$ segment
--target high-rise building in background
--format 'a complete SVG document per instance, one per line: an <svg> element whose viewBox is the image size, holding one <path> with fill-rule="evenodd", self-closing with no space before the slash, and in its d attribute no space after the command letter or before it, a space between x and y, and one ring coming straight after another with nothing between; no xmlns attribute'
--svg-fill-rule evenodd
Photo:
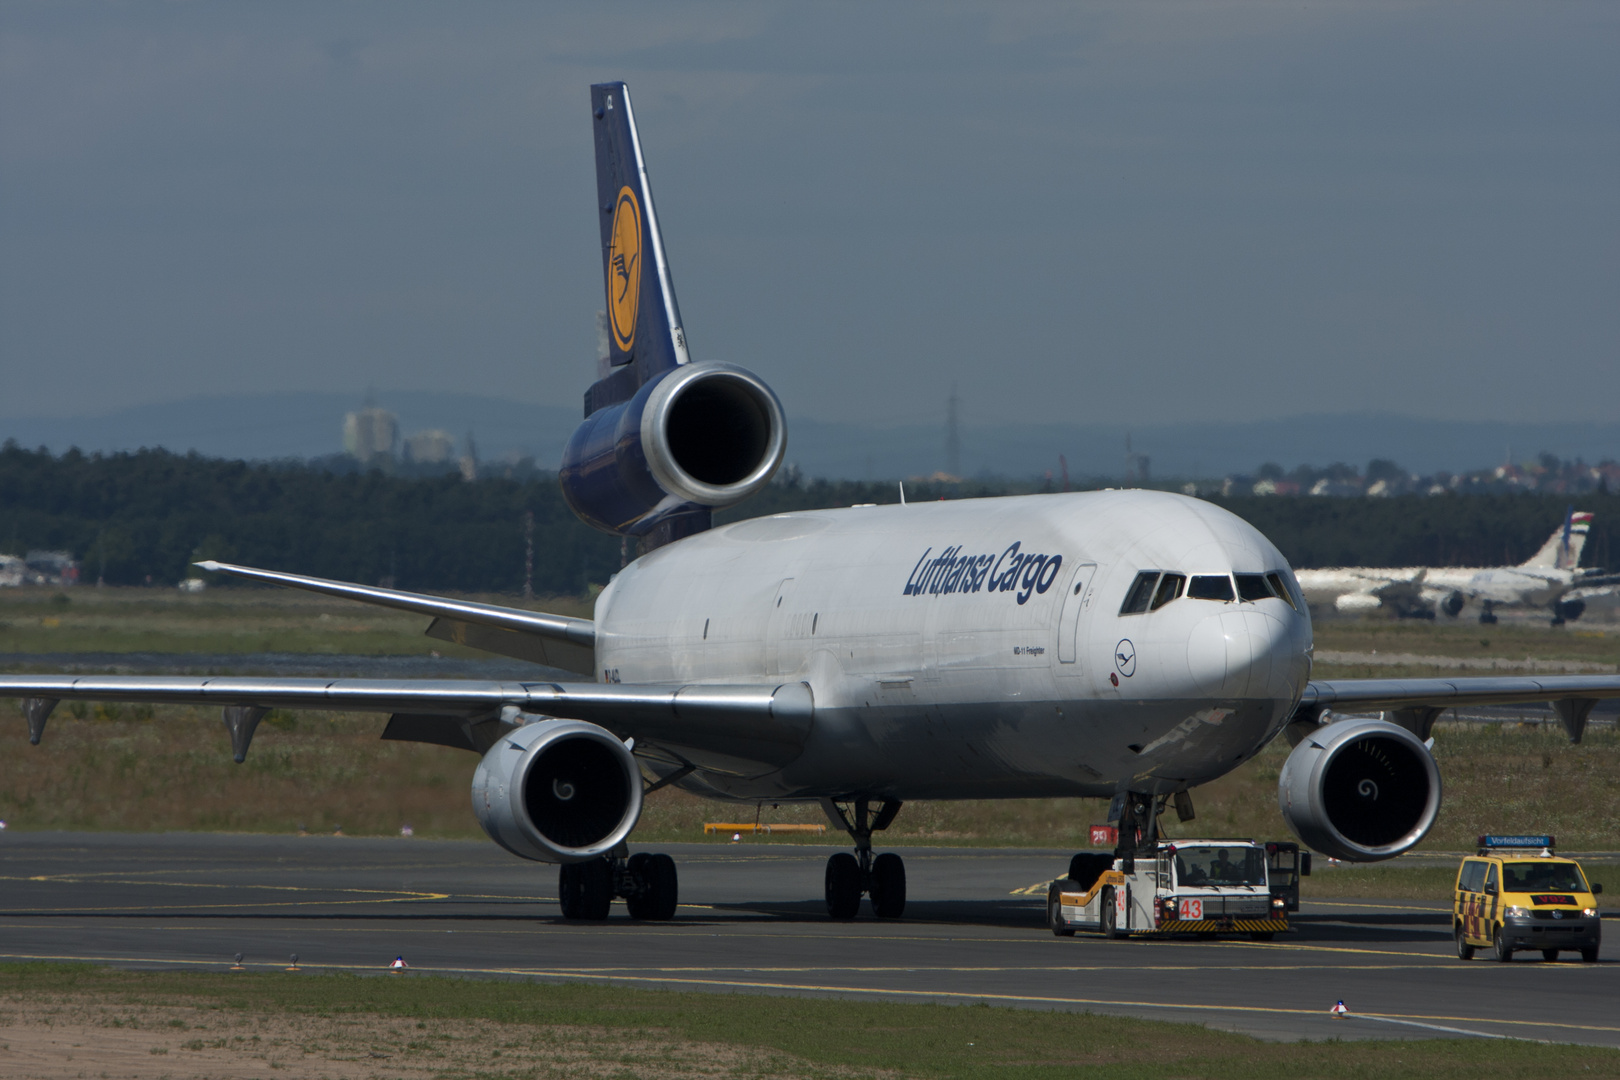
<svg viewBox="0 0 1620 1080"><path fill-rule="evenodd" d="M1139 486L1147 484L1150 479L1150 456L1132 451L1131 436L1127 433L1125 439L1125 471L1124 482L1126 486Z"/></svg>
<svg viewBox="0 0 1620 1080"><path fill-rule="evenodd" d="M431 429L408 436L404 442L405 461L422 464L437 464L449 462L454 455L455 439L449 432L437 429Z"/></svg>
<svg viewBox="0 0 1620 1080"><path fill-rule="evenodd" d="M392 459L395 455L398 439L398 418L393 412L369 405L361 410L346 414L343 429L344 451L363 464Z"/></svg>

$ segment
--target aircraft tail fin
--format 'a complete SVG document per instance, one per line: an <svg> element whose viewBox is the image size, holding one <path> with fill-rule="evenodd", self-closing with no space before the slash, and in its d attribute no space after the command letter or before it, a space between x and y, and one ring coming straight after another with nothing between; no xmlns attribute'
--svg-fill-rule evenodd
<svg viewBox="0 0 1620 1080"><path fill-rule="evenodd" d="M623 81L592 85L599 223L603 255L609 371L586 392L585 413L587 417L602 407L627 400L652 376L690 361L628 90Z"/></svg>
<svg viewBox="0 0 1620 1080"><path fill-rule="evenodd" d="M1575 512L1571 506L1567 511L1565 520L1551 535L1539 550L1520 566L1528 568L1542 568L1571 569L1578 567L1593 516L1590 512Z"/></svg>

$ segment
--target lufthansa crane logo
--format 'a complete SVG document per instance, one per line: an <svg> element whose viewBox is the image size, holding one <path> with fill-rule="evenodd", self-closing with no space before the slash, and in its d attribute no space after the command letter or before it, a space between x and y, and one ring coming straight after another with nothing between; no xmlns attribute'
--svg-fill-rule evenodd
<svg viewBox="0 0 1620 1080"><path fill-rule="evenodd" d="M1119 674L1127 678L1133 677L1136 667L1136 653L1133 643L1128 639L1123 639L1116 644L1114 660Z"/></svg>
<svg viewBox="0 0 1620 1080"><path fill-rule="evenodd" d="M621 188L615 208L611 231L607 289L611 324L616 343L621 351L629 352L634 344L640 290L642 229L640 209L635 194L629 186Z"/></svg>

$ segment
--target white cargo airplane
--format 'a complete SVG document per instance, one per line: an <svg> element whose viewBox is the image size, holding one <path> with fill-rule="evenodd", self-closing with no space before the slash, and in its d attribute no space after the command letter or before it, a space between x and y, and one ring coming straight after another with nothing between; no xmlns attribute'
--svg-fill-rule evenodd
<svg viewBox="0 0 1620 1080"><path fill-rule="evenodd" d="M586 393L585 420L568 447L559 477L571 505L588 522L638 540L643 552L600 593L592 621L213 563L206 569L433 616L428 635L581 673L581 681L526 681L44 676L0 676L0 694L22 697L33 742L61 698L220 704L238 762L267 707L390 712L383 736L459 746L483 755L472 780L473 812L496 843L524 858L559 863L563 914L599 920L620 895L633 918L670 918L677 904L674 861L627 847L647 792L668 783L720 799L818 802L855 844L827 861L824 899L833 918L853 918L866 894L877 916L898 917L906 905L905 867L893 852L873 856L872 841L908 800L1085 796L1113 799L1125 861L1153 843L1165 803L1239 766L1284 731L1296 745L1280 776L1279 809L1298 835L1321 852L1348 860L1388 859L1417 844L1437 818L1442 781L1424 740L1436 714L1455 704L1554 700L1576 738L1595 700L1620 695L1620 676L1310 682L1312 627L1294 575L1273 544L1243 520L1203 500L1152 491L1108 491L787 513L711 529L710 510L739 502L767 482L783 458L786 429L778 399L758 377L731 365L690 359L624 84L592 87L603 261L612 343L612 370ZM1388 710L1395 720L1322 721L1328 709Z"/></svg>
<svg viewBox="0 0 1620 1080"><path fill-rule="evenodd" d="M1497 623L1496 607L1504 606L1549 608L1554 626L1579 618L1584 610L1583 594L1570 596L1575 589L1612 584L1612 576L1599 569L1583 569L1578 566L1594 515L1569 509L1565 519L1533 556L1517 566L1489 568L1449 567L1415 567L1393 568L1351 567L1300 570L1295 572L1306 601L1313 606L1329 606L1346 615L1385 609L1403 618L1434 618L1437 610L1455 618L1471 600L1481 603L1480 623Z"/></svg>

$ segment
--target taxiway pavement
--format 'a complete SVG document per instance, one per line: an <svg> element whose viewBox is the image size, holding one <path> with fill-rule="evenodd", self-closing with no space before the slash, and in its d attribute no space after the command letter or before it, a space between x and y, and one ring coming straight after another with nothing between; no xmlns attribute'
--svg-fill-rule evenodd
<svg viewBox="0 0 1620 1080"><path fill-rule="evenodd" d="M294 952L305 971L381 972L399 956L418 974L587 981L717 992L817 995L1080 1010L1204 1024L1274 1039L1508 1037L1620 1046L1620 942L1607 943L1603 962L1584 965L1571 953L1552 964L1525 953L1509 964L1455 959L1446 901L1306 901L1292 932L1274 941L1105 941L1095 937L1055 938L1044 926L1045 883L1066 868L1066 853L1027 850L904 848L910 898L904 919L886 922L863 913L853 924L828 921L821 896L827 845L663 845L679 865L682 905L670 923L635 923L617 903L605 924L564 923L556 907L556 868L516 860L488 843L370 838L0 832L0 960L86 961L128 968L228 969L239 952L250 970L282 971ZM1341 999L1351 1014L1338 1020L1328 1010Z"/></svg>

